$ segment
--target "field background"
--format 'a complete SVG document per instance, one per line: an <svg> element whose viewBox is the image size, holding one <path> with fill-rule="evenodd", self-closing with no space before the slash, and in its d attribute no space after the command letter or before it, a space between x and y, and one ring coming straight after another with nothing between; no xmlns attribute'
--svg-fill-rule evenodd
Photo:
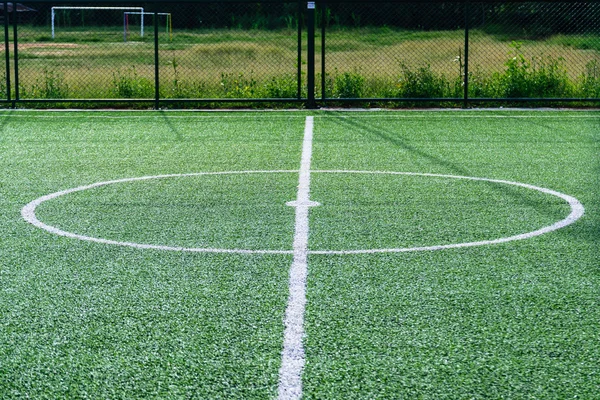
<svg viewBox="0 0 600 400"><path fill-rule="evenodd" d="M216 29L208 30L176 30L170 42L167 33L161 32L159 49L160 93L163 98L296 98L298 93L297 71L298 59L297 31L293 29L269 30ZM338 28L327 30L326 53L326 88L328 97L462 97L461 77L464 72L464 32L460 30L426 31L394 29L388 27ZM153 33L149 26L143 39L136 30L124 44L122 27L56 28L56 39L51 39L47 27L22 26L20 30L19 60L20 88L22 98L154 98L154 70ZM513 94L503 86L538 85L535 97L595 97L600 85L600 39L597 35L559 34L541 38L531 38L521 35L493 34L475 29L470 35L470 66L473 97L525 97L530 93ZM534 75L523 78L530 82L503 82L514 78L515 71L511 71L507 63L521 55L524 61L516 65L518 73ZM317 96L321 94L321 45L319 31L316 50ZM306 32L302 40L302 87L306 85ZM411 81L418 81L421 86L410 92Z"/></svg>
<svg viewBox="0 0 600 400"><path fill-rule="evenodd" d="M310 210L310 250L412 245L496 237L545 225L569 213L563 202L517 188L404 177L324 173L317 170L409 171L506 179L550 188L577 197L587 209L583 218L567 228L528 240L493 246L415 253L344 255L310 255L305 332L304 398L546 398L594 398L600 390L599 277L600 201L600 115L595 111L473 111L465 112L390 112L368 113L316 112L310 198L323 204ZM9 110L0 112L0 218L0 398L275 398L277 390L291 254L200 254L136 249L83 242L53 235L27 224L20 215L23 205L48 193L112 179L195 172L299 169L305 113L93 112L38 112ZM121 240L138 240L146 243L235 246L289 250L292 244L294 211L284 203L296 198L297 174L292 172L202 179L167 179L105 187L68 196L40 205L39 218L64 229Z"/></svg>

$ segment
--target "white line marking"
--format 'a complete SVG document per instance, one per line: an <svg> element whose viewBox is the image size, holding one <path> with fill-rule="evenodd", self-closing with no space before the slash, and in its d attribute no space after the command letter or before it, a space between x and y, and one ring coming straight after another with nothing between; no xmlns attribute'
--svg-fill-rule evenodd
<svg viewBox="0 0 600 400"><path fill-rule="evenodd" d="M290 170L266 171L257 170L257 171L202 172L196 173L163 175L149 176L131 178L127 178L96 183L65 190L43 196L27 204L21 211L21 215L26 221L37 227L57 235L80 240L93 242L97 243L130 247L141 249L149 249L167 251L176 251L195 252L218 253L259 254L293 254L292 250L259 250L237 249L199 248L191 248L172 246L155 245L111 240L87 236L65 231L42 222L36 217L35 212L36 208L44 202L72 193L100 187L113 184L140 181L178 177L187 177L211 175L259 174L266 173L297 173L297 171Z"/></svg>
<svg viewBox="0 0 600 400"><path fill-rule="evenodd" d="M251 112L245 113L241 111L238 113L233 113L229 115L221 115L219 110L205 112L207 114L198 115L194 115L192 111L188 114L170 115L171 114L162 115L157 113L153 113L145 115L93 115L101 111L76 111L77 114L85 113L85 119L103 119L107 120L138 119L158 120L171 119L213 119L217 120L228 119L266 119L271 120L275 118L280 119L288 119L301 118L301 116L291 115L262 115L258 113L255 115L250 115ZM52 113L56 112L56 115L46 114L35 115L36 111L24 111L4 112L0 110L0 117L16 117L31 119L52 119L79 118L73 112L61 110L62 111L45 111ZM133 112L124 110L119 112L112 111L109 113L120 113Z"/></svg>
<svg viewBox="0 0 600 400"><path fill-rule="evenodd" d="M278 400L300 399L302 395L302 373L305 361L304 348L302 343L304 332L304 316L306 301L306 283L308 271L308 248L309 226L308 216L310 207L319 204L310 200L310 169L312 154L312 145L314 118L309 115L306 120L300 170L297 197L296 201L286 203L296 208L295 230L293 246L293 260L290 270L288 303L285 316L285 326L282 359L279 375L279 381Z"/></svg>
<svg viewBox="0 0 600 400"><path fill-rule="evenodd" d="M403 248L372 249L346 250L317 250L310 251L310 254L358 254L383 253L392 253L422 251L431 251L499 244L514 241L528 239L548 233L565 227L573 223L583 216L585 211L584 207L576 198L553 190L518 182L485 178L425 173L374 171L325 170L316 170L312 173L343 173L366 174L406 175L458 179L490 182L517 186L537 191L558 197L566 201L571 206L571 212L567 217L551 225L529 232L499 239L443 245Z"/></svg>
<svg viewBox="0 0 600 400"><path fill-rule="evenodd" d="M558 197L566 201L571 209L570 214L564 219L553 224L534 231L507 237L481 241L419 247L345 250L309 250L307 254L356 254L379 253L393 253L423 251L432 251L468 247L491 245L532 238L563 228L575 222L584 215L584 207L576 198L553 190L522 183L509 181L475 177L425 173L385 171L320 170L313 170L312 173L332 173L402 175L459 179L477 181L485 181L522 187ZM46 224L38 220L35 214L36 208L44 202L71 193L117 183L176 177L215 175L276 173L298 173L298 170L279 170L265 171L257 170L255 171L232 171L163 175L128 178L91 184L50 194L39 198L24 206L21 213L25 220L35 226L51 233L70 238L104 244L166 251L251 254L294 254L294 250L266 250L207 248L192 248L146 244L118 241L87 236L65 231ZM301 201L295 200L286 204L293 207L303 206L308 207L320 205L319 203L308 200Z"/></svg>

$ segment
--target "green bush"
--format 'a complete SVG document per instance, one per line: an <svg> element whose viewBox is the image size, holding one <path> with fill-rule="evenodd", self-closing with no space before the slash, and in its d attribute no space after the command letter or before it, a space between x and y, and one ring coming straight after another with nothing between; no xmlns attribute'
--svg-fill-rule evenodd
<svg viewBox="0 0 600 400"><path fill-rule="evenodd" d="M338 98L359 98L363 96L365 89L365 78L357 72L345 72L340 75L335 76L333 83L333 97Z"/></svg>
<svg viewBox="0 0 600 400"><path fill-rule="evenodd" d="M265 97L270 98L296 98L298 94L298 83L296 75L288 75L290 76L278 77L273 77L265 83L264 87Z"/></svg>
<svg viewBox="0 0 600 400"><path fill-rule="evenodd" d="M510 45L513 49L509 55L509 60L505 63L506 69L502 74L496 73L491 79L496 82L488 86L496 88L497 93L490 93L498 97L515 98L522 98L565 97L573 94L573 86L568 77L567 72L563 65L564 61L562 58L554 59L550 57L533 59L532 61L526 59L521 50L521 43L514 42Z"/></svg>
<svg viewBox="0 0 600 400"><path fill-rule="evenodd" d="M577 86L578 90L578 94L582 97L589 98L600 98L600 66L597 60L593 60L588 62L586 66L586 72L581 76L579 78Z"/></svg>
<svg viewBox="0 0 600 400"><path fill-rule="evenodd" d="M444 74L437 74L432 70L430 65L413 70L404 64L401 64L401 75L398 84L397 97L406 98L424 98L451 97L454 92L453 87Z"/></svg>
<svg viewBox="0 0 600 400"><path fill-rule="evenodd" d="M7 98L7 94L6 77L6 73L3 73L2 77L0 77L1 81L0 82L0 100L6 100Z"/></svg>
<svg viewBox="0 0 600 400"><path fill-rule="evenodd" d="M242 73L236 75L232 73L222 73L220 83L222 89L226 98L258 98L258 88L257 81L254 79L252 71L249 78Z"/></svg>
<svg viewBox="0 0 600 400"><path fill-rule="evenodd" d="M65 82L62 74L46 69L44 69L42 77L36 80L31 89L31 91L28 95L26 90L21 89L21 96L42 99L61 99L68 98L69 94L69 87Z"/></svg>
<svg viewBox="0 0 600 400"><path fill-rule="evenodd" d="M119 98L150 98L154 97L154 83L149 79L138 75L134 66L130 69L123 74L119 72L113 75L113 93Z"/></svg>

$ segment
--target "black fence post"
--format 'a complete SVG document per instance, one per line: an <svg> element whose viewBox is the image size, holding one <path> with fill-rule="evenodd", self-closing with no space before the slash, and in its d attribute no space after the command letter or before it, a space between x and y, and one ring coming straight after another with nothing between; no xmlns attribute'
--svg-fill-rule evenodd
<svg viewBox="0 0 600 400"><path fill-rule="evenodd" d="M469 0L466 0L464 4L465 23L465 27L464 58L464 70L463 87L464 91L463 100L463 108L468 108L468 101L469 79L469 21L470 13Z"/></svg>
<svg viewBox="0 0 600 400"><path fill-rule="evenodd" d="M326 8L327 6L325 2L323 2L320 7L322 16L321 21L321 84L322 100L325 100L327 95L326 90L326 33L327 17Z"/></svg>
<svg viewBox="0 0 600 400"><path fill-rule="evenodd" d="M303 2L298 0L297 19L297 66L297 100L302 100L302 20Z"/></svg>
<svg viewBox="0 0 600 400"><path fill-rule="evenodd" d="M159 64L159 43L158 20L158 14L156 9L153 14L154 20L154 50L155 84L155 103L154 108L159 110L160 102L160 80L159 75L160 71Z"/></svg>
<svg viewBox="0 0 600 400"><path fill-rule="evenodd" d="M19 86L18 51L18 32L17 25L18 21L17 20L17 3L13 2L12 16L13 28L13 34L14 52L13 50L14 58L14 70L15 78L14 82L15 88L15 96L12 102L12 107L15 108L16 106L16 101L18 101L20 96L19 91Z"/></svg>
<svg viewBox="0 0 600 400"><path fill-rule="evenodd" d="M316 109L317 107L315 99L315 2L307 2L307 36L308 40L307 47L307 99L306 108L311 109Z"/></svg>
<svg viewBox="0 0 600 400"><path fill-rule="evenodd" d="M8 6L8 2L3 2L4 8L3 12L4 26L4 42L5 54L6 76L6 88L7 92L6 97L7 102L11 102L11 85L10 74L11 76L10 67L10 61L9 38L9 29L8 25L9 21Z"/></svg>

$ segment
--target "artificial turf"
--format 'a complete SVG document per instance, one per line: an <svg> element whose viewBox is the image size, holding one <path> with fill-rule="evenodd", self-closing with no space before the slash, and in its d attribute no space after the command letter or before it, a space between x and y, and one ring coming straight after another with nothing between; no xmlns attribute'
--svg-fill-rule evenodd
<svg viewBox="0 0 600 400"><path fill-rule="evenodd" d="M346 169L423 172L504 179L538 185L569 193L584 203L587 215L575 224L557 232L524 241L492 246L434 252L341 256L311 255L306 318L307 365L304 373L305 398L427 398L431 399L494 398L595 398L600 390L600 336L595 326L599 319L600 263L598 204L600 185L599 162L599 114L554 112L506 113L497 112L447 113L397 113L380 116L328 115L316 120L313 169ZM412 235L420 243L439 242L455 227L455 240L470 240L465 235L509 234L514 229L529 229L528 224L542 224L567 212L552 198L523 190L465 181L457 191L434 179L428 189L404 182L388 182L377 185L357 179L349 192L368 190L369 196L352 195L352 210L367 210L347 218L368 218L346 230L336 246L352 247L364 239L364 233L371 225L380 233L387 221L395 218L392 208L399 204L399 214L409 211L402 235ZM370 219L373 203L378 207L383 204L382 220ZM328 193L327 185L314 181L315 195ZM466 210L473 218L454 220ZM405 208L415 200L424 207ZM398 192L393 202L390 196L390 187ZM314 209L313 217L326 210Z"/></svg>
<svg viewBox="0 0 600 400"><path fill-rule="evenodd" d="M438 251L349 255L309 254L304 347L303 399L383 398L594 398L600 390L600 335L596 326L600 316L600 113L593 111L461 111L360 113L315 112L311 189L311 199L322 205L311 208L309 250L344 250L410 247L493 239L534 230L566 217L570 209L562 199L519 187L488 182L413 175L370 174L326 171L378 171L427 173L509 180L549 188L578 198L585 207L585 215L573 225L539 237L496 245ZM0 113L0 231L0 398L276 398L291 254L215 254L149 250L107 245L57 236L26 223L19 213L25 204L43 195L98 182L135 177L221 171L282 171L241 174L180 176L119 183L73 193L42 203L35 212L40 220L70 232L113 240L175 246L291 251L294 229L294 209L284 204L296 198L305 113L101 112L46 112L4 111Z"/></svg>

